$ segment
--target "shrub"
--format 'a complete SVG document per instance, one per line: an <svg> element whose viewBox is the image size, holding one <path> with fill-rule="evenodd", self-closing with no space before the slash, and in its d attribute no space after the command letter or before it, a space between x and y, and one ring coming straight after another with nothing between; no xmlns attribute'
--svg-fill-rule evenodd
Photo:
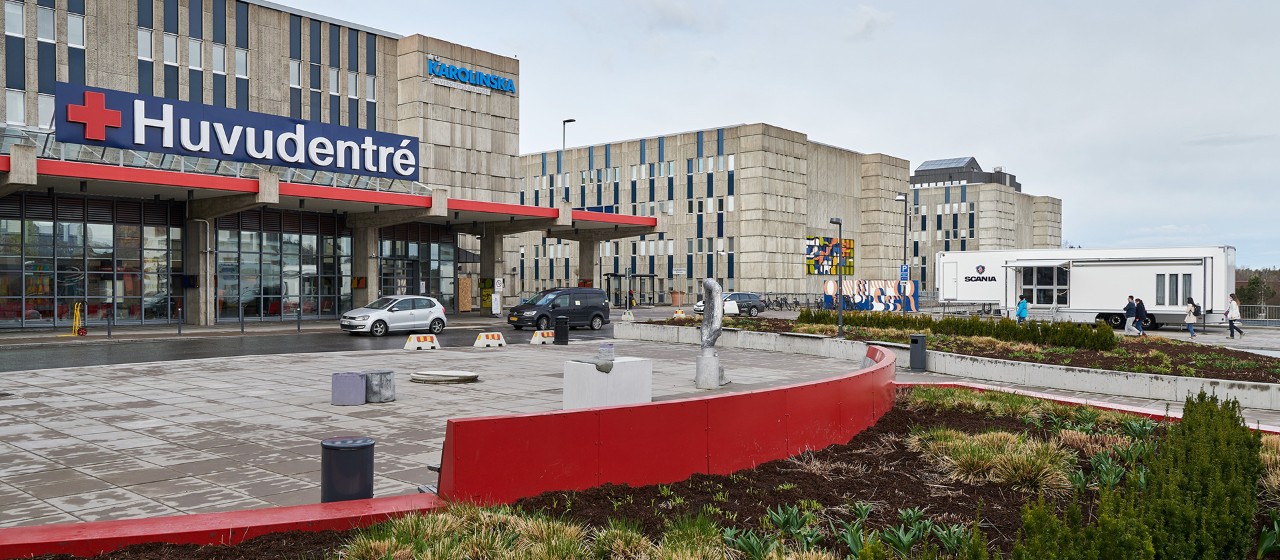
<svg viewBox="0 0 1280 560"><path fill-rule="evenodd" d="M926 332L936 335L968 337L989 337L1008 342L1019 342L1073 348L1080 348L1104 351L1115 349L1117 342L1113 330L1103 323L1091 325L1072 323L1046 323L1035 321L1022 325L1011 319L1003 318L993 320L976 316L965 319L954 317L945 317L935 320L930 315L856 311L844 313L845 329L872 329L917 332ZM796 320L797 325L833 325L837 323L837 313L830 310L816 310L802 309Z"/></svg>

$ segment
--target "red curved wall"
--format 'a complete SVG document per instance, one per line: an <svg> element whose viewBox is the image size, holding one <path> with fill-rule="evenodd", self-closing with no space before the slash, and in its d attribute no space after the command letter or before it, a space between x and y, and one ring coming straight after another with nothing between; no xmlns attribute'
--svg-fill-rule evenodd
<svg viewBox="0 0 1280 560"><path fill-rule="evenodd" d="M761 390L635 405L544 413L448 420L439 489L442 498L490 504L504 503L554 490L578 490L609 483L637 486L680 481L696 473L726 474L832 444L843 443L874 423L894 405L895 354L873 346L868 348L867 357L874 362L870 367L829 379Z"/></svg>

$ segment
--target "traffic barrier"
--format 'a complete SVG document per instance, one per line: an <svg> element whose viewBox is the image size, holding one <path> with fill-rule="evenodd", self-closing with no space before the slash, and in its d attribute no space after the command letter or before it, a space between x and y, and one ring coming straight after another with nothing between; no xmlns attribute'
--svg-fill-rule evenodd
<svg viewBox="0 0 1280 560"><path fill-rule="evenodd" d="M441 345L435 335L428 334L426 335L410 335L407 340L404 346L404 350L427 350L440 349Z"/></svg>
<svg viewBox="0 0 1280 560"><path fill-rule="evenodd" d="M473 346L478 348L495 347L505 347L507 344L501 332L483 332L478 334Z"/></svg>
<svg viewBox="0 0 1280 560"><path fill-rule="evenodd" d="M635 321L635 317L634 312L628 310L623 312L621 320L624 321Z"/></svg>
<svg viewBox="0 0 1280 560"><path fill-rule="evenodd" d="M552 344L554 340L554 330L543 330L541 331L535 331L530 341L530 344L537 345L543 345Z"/></svg>
<svg viewBox="0 0 1280 560"><path fill-rule="evenodd" d="M683 310L679 309L678 309L674 312L673 319L684 319L686 316Z"/></svg>

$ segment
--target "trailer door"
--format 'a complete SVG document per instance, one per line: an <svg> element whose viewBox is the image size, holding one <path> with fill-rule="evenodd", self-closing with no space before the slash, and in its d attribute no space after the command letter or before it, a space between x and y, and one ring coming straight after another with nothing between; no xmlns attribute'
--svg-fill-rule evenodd
<svg viewBox="0 0 1280 560"><path fill-rule="evenodd" d="M958 263L954 261L942 262L943 268L942 272L943 282L941 287L942 291L940 299L947 300L954 300L958 298Z"/></svg>

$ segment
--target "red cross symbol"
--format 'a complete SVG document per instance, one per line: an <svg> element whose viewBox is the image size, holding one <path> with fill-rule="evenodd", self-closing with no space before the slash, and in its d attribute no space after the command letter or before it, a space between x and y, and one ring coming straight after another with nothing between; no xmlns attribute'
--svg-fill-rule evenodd
<svg viewBox="0 0 1280 560"><path fill-rule="evenodd" d="M103 93L87 91L84 94L84 105L67 105L67 122L82 123L85 127L85 139L102 141L106 140L106 127L120 128L122 112L105 108L105 97Z"/></svg>

